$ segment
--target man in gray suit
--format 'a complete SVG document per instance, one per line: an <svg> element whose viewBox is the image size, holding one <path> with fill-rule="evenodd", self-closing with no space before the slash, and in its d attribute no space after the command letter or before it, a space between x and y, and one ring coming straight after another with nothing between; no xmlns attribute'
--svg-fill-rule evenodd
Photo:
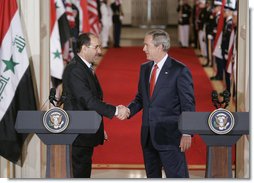
<svg viewBox="0 0 254 183"><path fill-rule="evenodd" d="M170 57L167 53L170 47L170 41L169 36L164 30L154 30L146 34L144 41L144 46L143 50L146 54L147 58L149 61L141 65L140 71L140 75L137 94L134 100L130 103L128 107L130 110L130 118L138 112L143 109L141 133L141 140L146 172L148 178L162 178L162 167L163 167L168 178L185 178L189 177L187 165L184 152L191 146L191 135L187 134L181 134L178 128L179 115L184 111L195 111L195 103L192 76L188 68L183 64Z"/></svg>

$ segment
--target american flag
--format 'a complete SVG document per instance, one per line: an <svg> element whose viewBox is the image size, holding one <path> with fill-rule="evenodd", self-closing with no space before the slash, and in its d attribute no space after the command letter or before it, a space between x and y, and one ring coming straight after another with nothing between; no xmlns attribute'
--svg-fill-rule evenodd
<svg viewBox="0 0 254 183"><path fill-rule="evenodd" d="M81 32L88 32L90 31L90 27L88 13L88 5L87 0L80 0L80 22L81 20L80 24L81 28L80 27Z"/></svg>
<svg viewBox="0 0 254 183"><path fill-rule="evenodd" d="M224 25L224 15L223 17L224 8L226 0L222 0L221 11L217 27L217 31L214 42L213 53L214 56L222 59L223 58L222 55L221 47L222 37L222 32Z"/></svg>
<svg viewBox="0 0 254 183"><path fill-rule="evenodd" d="M99 36L99 35L101 31L101 25L99 19L98 11L97 7L98 5L96 0L87 0L88 6L88 13L90 29L90 32L94 33L95 35Z"/></svg>
<svg viewBox="0 0 254 183"><path fill-rule="evenodd" d="M69 24L71 28L75 27L75 19L72 7L72 1L70 0L65 0L65 8L67 9L65 9L68 21L69 21Z"/></svg>
<svg viewBox="0 0 254 183"><path fill-rule="evenodd" d="M235 56L234 53L235 35L236 37L234 29L235 28L233 28L230 36L229 48L227 49L229 50L227 62L226 67L227 72L231 74L233 70L232 67L233 67L232 63L233 65L232 61L233 63L233 56ZM233 27L234 27L234 25L232 25Z"/></svg>
<svg viewBox="0 0 254 183"><path fill-rule="evenodd" d="M221 36L222 36L222 32L224 24L224 19L223 15L225 3L226 0L222 0L221 12L217 27L217 31L216 36L214 42L214 51L218 45L219 46L217 43L218 43Z"/></svg>

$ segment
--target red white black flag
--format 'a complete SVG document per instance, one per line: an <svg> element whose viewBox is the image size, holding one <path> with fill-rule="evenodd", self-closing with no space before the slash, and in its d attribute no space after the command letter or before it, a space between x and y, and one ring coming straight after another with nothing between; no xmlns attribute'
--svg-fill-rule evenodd
<svg viewBox="0 0 254 183"><path fill-rule="evenodd" d="M0 155L12 162L16 163L20 156L23 143L27 135L18 134L15 129L15 125L17 114L19 110L36 110L36 105L34 92L28 57L27 50L27 42L23 34L16 0L0 0L0 71L0 145Z"/></svg>

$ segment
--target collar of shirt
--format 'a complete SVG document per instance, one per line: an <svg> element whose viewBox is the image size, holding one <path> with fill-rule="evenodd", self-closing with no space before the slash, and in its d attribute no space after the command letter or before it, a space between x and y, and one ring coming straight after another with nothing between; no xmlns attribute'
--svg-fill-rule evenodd
<svg viewBox="0 0 254 183"><path fill-rule="evenodd" d="M160 71L164 64L168 56L168 54L166 54L162 59L162 60L157 63L157 64L159 71ZM154 64L155 66L155 61Z"/></svg>
<svg viewBox="0 0 254 183"><path fill-rule="evenodd" d="M78 55L81 59L87 66L89 68L93 65L87 61L80 56Z"/></svg>
<svg viewBox="0 0 254 183"><path fill-rule="evenodd" d="M158 68L156 74L156 81L162 68L168 56L168 54L166 54L162 59L162 60L157 63ZM150 75L151 78L151 74L153 69L152 69ZM154 67L155 63L155 61L153 65Z"/></svg>

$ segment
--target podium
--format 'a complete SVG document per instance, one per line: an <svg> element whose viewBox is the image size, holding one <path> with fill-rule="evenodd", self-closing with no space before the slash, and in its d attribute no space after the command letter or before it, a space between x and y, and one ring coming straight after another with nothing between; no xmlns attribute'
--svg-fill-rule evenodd
<svg viewBox="0 0 254 183"><path fill-rule="evenodd" d="M70 146L74 141L79 134L84 134L89 133L91 134L96 133L99 128L101 121L101 116L97 112L93 111L66 111L70 119L68 127L64 131L60 133L53 133L49 131L44 127L43 122L43 116L46 111L19 111L17 117L15 127L18 133L35 133L41 139L43 143L47 145L47 154L46 173L46 177L49 178L50 176L50 162L52 154L50 150L51 145L66 145L66 173L67 177L71 177L70 152Z"/></svg>
<svg viewBox="0 0 254 183"><path fill-rule="evenodd" d="M232 112L235 120L235 124L233 128L229 133L221 135L216 134L209 128L208 121L209 116L211 112L183 112L180 117L179 126L179 130L184 134L199 134L206 144L207 146L206 174L206 178L223 178L225 177L232 178L232 146L238 141L241 136L245 134L249 134L249 112ZM218 157L215 157L213 153L213 147L220 148L227 147L227 160L218 163ZM220 155L223 156L223 154Z"/></svg>

